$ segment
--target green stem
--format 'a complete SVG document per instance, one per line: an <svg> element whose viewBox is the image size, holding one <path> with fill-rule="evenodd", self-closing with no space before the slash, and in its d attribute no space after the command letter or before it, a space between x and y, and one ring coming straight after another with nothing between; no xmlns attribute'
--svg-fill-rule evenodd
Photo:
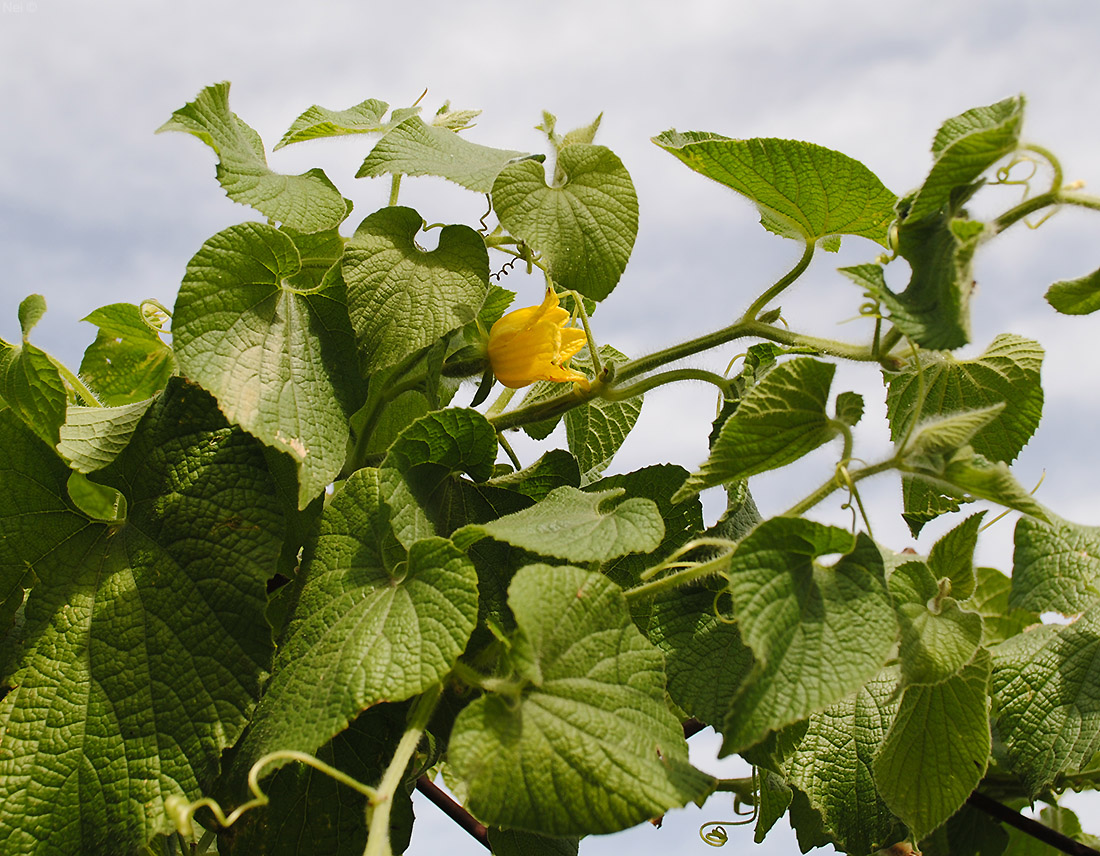
<svg viewBox="0 0 1100 856"><path fill-rule="evenodd" d="M586 391L575 387L555 397L521 407L515 410L489 417L488 420L497 432L527 424L557 417L563 413L600 395L605 387L597 381Z"/></svg>
<svg viewBox="0 0 1100 856"><path fill-rule="evenodd" d="M391 183L391 190L388 205L393 207L397 204L402 175L399 173L393 175Z"/></svg>
<svg viewBox="0 0 1100 856"><path fill-rule="evenodd" d="M598 348L591 330L588 316L584 306L583 299L576 291L568 291L574 302L575 310L582 323L586 336L592 365L595 377L599 379L603 370Z"/></svg>
<svg viewBox="0 0 1100 856"><path fill-rule="evenodd" d="M1100 210L1100 197L1099 197L1067 191L1061 195L1060 201L1065 204L1069 204L1096 210Z"/></svg>
<svg viewBox="0 0 1100 856"><path fill-rule="evenodd" d="M498 443L505 452L517 472L523 468L518 457L504 436L502 432L498 432L497 437Z"/></svg>
<svg viewBox="0 0 1100 856"><path fill-rule="evenodd" d="M746 311L742 317L742 321L754 321L759 313L768 303L782 292L800 276L807 269L814 254L815 246L814 241L808 241L803 254L796 266L757 298Z"/></svg>
<svg viewBox="0 0 1100 856"><path fill-rule="evenodd" d="M728 552L708 561L685 568L655 580L644 583L626 590L623 595L629 599L644 597L650 597L663 591L680 587L709 576L720 574L728 567L732 553Z"/></svg>
<svg viewBox="0 0 1100 856"><path fill-rule="evenodd" d="M1063 171L1059 159L1049 150L1037 144L1027 144L1020 148L1025 151L1030 151L1038 154L1046 160L1052 169L1052 173L1051 190L1056 192L1061 190L1064 182Z"/></svg>
<svg viewBox="0 0 1100 856"><path fill-rule="evenodd" d="M503 412L506 407L518 390L517 389L505 387L497 398L490 406L485 413L486 418L491 420L498 415Z"/></svg>
<svg viewBox="0 0 1100 856"><path fill-rule="evenodd" d="M891 327L882 337L879 343L877 354L877 358L881 359L889 354L892 349L902 340L902 333L895 327Z"/></svg>
<svg viewBox="0 0 1100 856"><path fill-rule="evenodd" d="M615 371L614 385L661 367L666 364L718 347L736 339L752 336L792 347L796 347L857 361L878 361L870 345L858 345L805 335L758 321L742 321L720 330L626 363ZM552 398L492 417L488 419L497 431L555 417L596 397L618 399L623 393L608 392L615 387L606 385L597 378L588 391L574 389ZM678 379L708 379L697 375L686 375ZM650 388L637 385L635 393Z"/></svg>
<svg viewBox="0 0 1100 856"><path fill-rule="evenodd" d="M729 397L732 385L732 381L716 373L701 369L684 368L671 370L650 376L626 388L610 387L604 389L602 397L610 401L620 401L642 394L660 386L674 382L686 380L697 380L707 382L717 386L725 397Z"/></svg>
<svg viewBox="0 0 1100 856"><path fill-rule="evenodd" d="M846 482L838 478L836 472L832 477L826 481L813 492L780 515L784 517L794 517L799 516L823 500L840 487L845 486ZM850 473L848 475L853 484L867 477L896 468L899 463L895 457Z"/></svg>
<svg viewBox="0 0 1100 856"><path fill-rule="evenodd" d="M752 777L746 777L742 778L719 779L715 791L718 792L729 792L738 795L745 803L750 805L755 804L756 798L756 786Z"/></svg>
<svg viewBox="0 0 1100 856"><path fill-rule="evenodd" d="M992 222L992 234L998 234L1020 220L1043 208L1058 204L1069 199L1063 199L1063 194L1057 190L1052 190L1024 201L1003 213Z"/></svg>
<svg viewBox="0 0 1100 856"><path fill-rule="evenodd" d="M97 397L84 383L81 379L59 360L46 353L47 357L65 381L86 404L91 407L99 407L103 406Z"/></svg>
<svg viewBox="0 0 1100 856"><path fill-rule="evenodd" d="M390 816L394 798L404 778L405 773L441 694L442 685L436 685L417 698L409 713L405 731L375 793L368 801L367 813L368 835L364 856L392 856L389 838Z"/></svg>

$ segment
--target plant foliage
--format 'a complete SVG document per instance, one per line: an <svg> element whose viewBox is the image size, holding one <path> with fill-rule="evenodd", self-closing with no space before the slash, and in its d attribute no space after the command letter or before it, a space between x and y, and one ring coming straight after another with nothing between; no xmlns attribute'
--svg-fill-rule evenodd
<svg viewBox="0 0 1100 856"><path fill-rule="evenodd" d="M601 120L562 135L544 115L549 157L472 142L466 132L476 112L444 108L432 117L371 98L342 111L313 106L299 115L275 148L338 135L370 146L357 177L390 181L390 204L349 224L350 205L320 169L287 176L270 169L261 139L230 109L228 83L207 87L159 130L191 133L214 151L221 188L257 216L209 237L188 264L173 309L110 303L87 316L98 332L75 373L31 342L46 301L32 294L17 307L21 339L0 346L0 841L27 856L169 852L184 842L200 853L401 853L410 839L409 793L418 780L444 775L495 853L575 853L583 836L623 830L724 789L758 807L757 842L787 813L803 844L866 855L905 841L933 853L1000 853L1010 837L966 802L976 790L1012 804L1093 786L1100 774L1100 529L1056 516L1017 483L1009 467L1040 424L1042 346L1006 332L971 359L952 353L969 342L973 257L989 240L1044 206L1100 206L1062 178L1053 154L1020 144L1025 102L1016 97L948 119L935 137L928 178L900 198L852 157L809 143L668 130L653 141L693 170L751 199L765 228L802 246L799 264L716 331L635 359L598 340L597 305L622 283L638 231L638 199L626 165L594 140ZM652 388L682 381L707 381L720 395L707 458L694 473L665 464L605 477ZM972 561L984 515L965 516L923 557L874 540L858 484L886 471L899 480L911 530L978 499L1020 511L1012 576ZM841 237L866 242L868 262L843 269L837 289L863 300L874 330L865 342L825 341L779 325L774 300ZM489 343L515 297L489 278L502 262L538 273L530 293L556 292L518 317L514 366L540 367L522 399L496 386ZM438 176L489 198L497 223L428 225L420 212L397 204L402 176ZM892 449L882 460L862 462L852 439L864 399L831 387L837 363L847 359L882 375ZM751 479L823 448L836 452L835 474L765 521L750 497ZM1025 158L1047 164L1054 186L987 221L971 220L965 203ZM690 765L685 734L708 724L756 769L751 779L718 781ZM1096 273L1049 286L1048 303L1066 315L1098 309ZM742 339L751 347L735 377L682 365L687 358ZM838 490L865 513L849 530L815 522L805 514ZM509 429L543 440L563 421L566 446L524 463L506 442ZM697 494L723 485L728 511L708 529ZM1067 834L1087 838L1065 808L1043 815ZM886 284L896 257L908 262L910 280L900 292ZM417 237L438 227L437 248L425 251ZM1040 624L1044 611L1070 616L1069 624Z"/></svg>

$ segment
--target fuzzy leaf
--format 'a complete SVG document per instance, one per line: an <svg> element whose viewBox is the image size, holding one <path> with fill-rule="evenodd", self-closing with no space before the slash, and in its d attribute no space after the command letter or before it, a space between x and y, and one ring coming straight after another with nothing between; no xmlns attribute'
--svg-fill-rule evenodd
<svg viewBox="0 0 1100 856"><path fill-rule="evenodd" d="M997 728L1011 764L1033 797L1054 782L1059 773L1076 771L1084 767L1100 748L1100 616L1094 607L1069 626L1042 626L1012 637L995 648L992 692L997 704Z"/></svg>
<svg viewBox="0 0 1100 856"><path fill-rule="evenodd" d="M621 488L589 493L566 485L554 490L534 506L485 524L467 526L454 535L456 544L465 547L487 536L539 554L577 562L604 562L629 553L648 553L660 546L666 529L656 504L652 500L636 497L614 502L626 492Z"/></svg>
<svg viewBox="0 0 1100 856"><path fill-rule="evenodd" d="M1072 315L1083 315L1090 314L1100 309L1100 269L1087 276L1073 280L1056 282L1048 288L1044 298L1054 309L1063 314Z"/></svg>
<svg viewBox="0 0 1100 856"><path fill-rule="evenodd" d="M217 178L229 198L236 202L252 206L267 217L303 232L314 232L335 227L347 216L348 209L344 199L322 170L314 168L298 177L276 173L268 168L260 136L232 112L229 106L229 82L222 82L204 88L194 100L178 110L156 132L180 131L192 134L212 148L218 157Z"/></svg>
<svg viewBox="0 0 1100 856"><path fill-rule="evenodd" d="M133 852L170 827L162 805L169 794L196 799L213 784L221 752L238 739L255 699L271 650L270 630L264 618L265 583L278 558L283 529L260 444L226 423L211 397L197 388L173 380L142 419L128 447L98 477L127 497L128 518L109 525L90 521L69 504L64 491L69 471L50 449L22 440L30 459L0 473L0 495L10 500L0 511L0 569L30 561L38 580L25 605L26 635L12 689L0 704L4 751L0 764L0 833L7 849L24 854ZM6 433L13 430L11 414L0 414Z"/></svg>
<svg viewBox="0 0 1100 856"><path fill-rule="evenodd" d="M419 214L408 207L385 207L364 219L347 245L342 268L347 287L348 307L357 339L361 364L368 373L391 366L476 318L488 291L488 257L482 237L466 225L452 225L441 228L437 249L427 252L418 247L414 238L424 224Z"/></svg>
<svg viewBox="0 0 1100 856"><path fill-rule="evenodd" d="M748 391L734 412L725 422L712 446L710 456L699 471L691 476L672 498L679 501L709 487L785 466L830 440L836 432L829 422L826 406L835 365L800 356L776 366Z"/></svg>
<svg viewBox="0 0 1100 856"><path fill-rule="evenodd" d="M479 193L488 193L493 189L494 179L509 162L532 157L526 153L483 146L469 141L448 128L426 123L417 116L412 116L393 128L377 143L356 173L356 177L377 177L383 175L439 176ZM535 161L544 160L540 155Z"/></svg>
<svg viewBox="0 0 1100 856"><path fill-rule="evenodd" d="M972 662L957 674L938 684L909 686L902 695L897 714L874 759L872 769L877 790L891 811L907 824L918 839L935 830L959 809L985 774L992 743L989 720L989 679L992 661L987 651L979 649Z"/></svg>
<svg viewBox="0 0 1100 856"><path fill-rule="evenodd" d="M867 167L846 155L814 144L788 140L762 138L738 140L711 133L668 131L652 139L657 145L674 155L692 169L747 196L760 210L762 221L770 231L811 242L831 236L848 234L862 236L886 246L888 227L895 217L894 206L896 198Z"/></svg>
<svg viewBox="0 0 1100 856"><path fill-rule="evenodd" d="M550 277L561 287L575 290L586 297L601 301L608 296L621 278L631 254L638 228L638 200L630 175L617 156L605 147L579 143L561 149L557 163L568 179L561 185L547 186L544 167L531 159L509 164L498 175L492 187L492 200L501 224L507 231L541 254L548 264Z"/></svg>
<svg viewBox="0 0 1100 856"><path fill-rule="evenodd" d="M118 303L101 307L82 319L99 327L96 339L85 351L80 367L80 376L94 391L102 404L109 406L119 406L149 399L163 389L169 377L177 371L172 349L161 340L160 335L143 321L141 308L132 304Z"/></svg>
<svg viewBox="0 0 1100 856"><path fill-rule="evenodd" d="M266 752L290 748L311 753L343 730L360 711L380 702L403 701L441 681L465 646L477 618L477 575L471 562L447 540L433 536L416 542L406 551L392 533L388 511L381 500L377 470L366 468L354 472L324 509L316 536L306 546L302 563L302 587L263 696L239 754L238 769L246 769Z"/></svg>
<svg viewBox="0 0 1100 856"><path fill-rule="evenodd" d="M724 728L723 754L740 751L760 741L770 732L796 722L852 693L881 668L895 640L896 621L885 583L881 553L865 535L858 536L800 518L776 518L761 524L738 545L728 570L730 595L743 640L756 658L758 666L731 703ZM815 557L833 553L845 554L830 568L814 564Z"/></svg>
<svg viewBox="0 0 1100 856"><path fill-rule="evenodd" d="M1069 616L1081 612L1094 604L1100 596L1100 527L1086 526L1055 518L1048 523L1023 517L1017 523L1014 535L1014 548L1011 605L1035 612L1057 611Z"/></svg>
<svg viewBox="0 0 1100 856"><path fill-rule="evenodd" d="M576 568L540 565L520 569L509 588L509 600L518 628L515 644L524 651L523 673L530 681L514 701L490 693L474 701L458 715L450 740L448 760L467 784L469 808L485 823L555 836L611 832L626 828L710 793L714 781L690 766L681 726L665 704L663 658L633 625L620 590L603 576Z"/></svg>
<svg viewBox="0 0 1100 856"><path fill-rule="evenodd" d="M357 380L346 373L346 355L353 341L347 317L343 284L336 277L315 290L301 291L289 282L301 269L301 257L291 236L266 224L246 223L229 227L208 240L189 263L176 301L173 323L174 346L182 373L213 393L226 417L274 448L290 455L297 465L299 477L299 507L303 508L332 482L343 466L348 440L348 415L356 409L360 394Z"/></svg>

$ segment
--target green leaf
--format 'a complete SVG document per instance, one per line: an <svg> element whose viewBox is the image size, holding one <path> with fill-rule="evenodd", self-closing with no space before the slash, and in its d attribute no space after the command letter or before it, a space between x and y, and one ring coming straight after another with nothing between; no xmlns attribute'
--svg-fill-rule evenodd
<svg viewBox="0 0 1100 856"><path fill-rule="evenodd" d="M503 228L540 254L548 265L549 276L562 288L571 289L597 301L607 297L621 278L631 254L638 228L638 200L630 175L617 156L605 147L578 143L560 150L557 165L567 177L565 183L547 187L544 167L531 159L510 164L500 171L492 187L492 202Z"/></svg>
<svg viewBox="0 0 1100 856"><path fill-rule="evenodd" d="M247 812L231 827L220 831L217 852L223 856L306 856L311 853L329 856L361 856L366 842L365 797L327 775L301 763L294 763L280 768L264 782L263 789L270 799L267 806ZM365 711L351 725L315 753L319 759L363 783L377 784L384 772L404 728L404 710L401 706L380 705ZM411 829L411 808L408 795L399 789L391 821L390 834L395 853L401 853L402 825L406 841Z"/></svg>
<svg viewBox="0 0 1100 856"><path fill-rule="evenodd" d="M938 540L933 546L929 554L928 563L931 570L938 579L948 579L951 583L950 595L959 600L967 599L973 592L977 581L973 563L973 556L985 511L969 517Z"/></svg>
<svg viewBox="0 0 1100 856"><path fill-rule="evenodd" d="M490 828L487 833L493 856L577 856L579 849L579 838L552 838L518 830Z"/></svg>
<svg viewBox="0 0 1100 856"><path fill-rule="evenodd" d="M982 240L988 238L985 224L947 213L913 221L905 221L898 233L898 254L910 264L911 279L903 292L897 294L887 286L881 265L868 264L838 269L863 288L868 296L881 303L889 312L889 320L898 330L924 349L947 350L963 346L970 341L970 302L975 284L972 267L974 253Z"/></svg>
<svg viewBox="0 0 1100 856"><path fill-rule="evenodd" d="M143 321L141 308L133 304L117 303L101 307L82 319L99 327L96 340L85 350L79 371L82 380L94 390L101 403L107 406L118 406L150 399L163 388L176 369L173 351L161 339L158 333Z"/></svg>
<svg viewBox="0 0 1100 856"><path fill-rule="evenodd" d="M915 539L927 523L944 514L958 511L967 500L956 495L950 495L938 486L920 478L902 473L903 518L907 524L912 535Z"/></svg>
<svg viewBox="0 0 1100 856"><path fill-rule="evenodd" d="M665 530L659 510L652 500L634 497L615 502L626 490L619 488L596 492L587 492L566 486L554 490L534 506L485 524L468 526L454 534L455 542L464 548L487 536L539 554L577 562L604 562L629 553L648 553L660 546Z"/></svg>
<svg viewBox="0 0 1100 856"><path fill-rule="evenodd" d="M51 451L26 438L15 441L28 456L17 468L0 472L0 496L10 499L0 511L0 568L30 561L38 580L26 603L26 639L11 690L0 705L5 751L0 761L0 833L8 849L27 854L132 852L169 825L162 804L169 794L196 800L213 781L221 752L237 739L258 693L271 648L270 631L264 619L265 583L279 555L283 530L259 443L226 423L212 398L198 388L173 380L145 415L129 445L98 478L126 495L127 521L106 525L89 521L68 503L65 488L69 470ZM10 416L0 415L5 432L18 431Z"/></svg>
<svg viewBox="0 0 1100 856"><path fill-rule="evenodd" d="M273 149L277 150L290 144L314 139L351 134L376 133L385 130L389 126L381 121L389 107L388 103L375 99L367 99L348 109L335 111L317 105L313 105L297 117Z"/></svg>
<svg viewBox="0 0 1100 856"><path fill-rule="evenodd" d="M56 446L60 438L60 426L66 421L67 393L57 368L47 354L25 340L21 345L12 345L0 338L0 396L34 433L51 447Z"/></svg>
<svg viewBox="0 0 1100 856"><path fill-rule="evenodd" d="M702 504L697 500L675 504L671 503L671 497L677 486L681 484L687 474L683 467L668 464L648 466L633 472L604 478L590 486L589 491L603 491L623 488L628 496L647 498L655 503L664 526L664 535L659 546L646 554L636 553L628 554L604 564L600 570L625 590L641 583L642 572L668 556L703 531ZM649 598L634 598L629 601L632 614L640 630L647 633L652 602Z"/></svg>
<svg viewBox="0 0 1100 856"><path fill-rule="evenodd" d="M991 748L988 687L992 661L985 649L980 649L964 670L935 685L911 685L903 693L897 714L874 760L872 769L877 790L891 811L909 826L916 838L922 838L940 826L960 808L981 779L987 767Z"/></svg>
<svg viewBox="0 0 1100 856"><path fill-rule="evenodd" d="M947 415L932 417L919 424L909 436L907 445L903 451L905 456L943 455L968 445L973 436L994 421L1006 407L1002 402L989 407L973 410L958 411Z"/></svg>
<svg viewBox="0 0 1100 856"><path fill-rule="evenodd" d="M315 291L301 292L287 281L302 269L298 251L290 236L266 224L245 223L230 227L207 240L189 263L176 302L172 325L175 350L182 372L215 395L225 416L267 444L293 457L299 469L299 508L303 508L336 478L343 465L348 443L348 415L356 409L357 381L346 374L347 356L353 341L346 313L343 287L337 277Z"/></svg>
<svg viewBox="0 0 1100 856"><path fill-rule="evenodd" d="M974 108L948 120L941 126L933 142L932 152L935 157L934 165L905 214L906 219L914 221L937 213L946 205L957 188L966 187L1000 159L1017 150L1025 103L1023 96L1015 96L985 107Z"/></svg>
<svg viewBox="0 0 1100 856"><path fill-rule="evenodd" d="M1086 526L1055 518L1049 523L1022 517L1015 527L1011 605L1035 612L1055 611L1067 615L1077 614L1092 606L1100 595L1097 584L1100 573L1100 527Z"/></svg>
<svg viewBox="0 0 1100 856"><path fill-rule="evenodd" d="M753 201L761 213L762 222L770 231L811 242L835 235L859 235L887 247L889 226L895 217L894 208L896 198L867 167L846 155L811 143L765 138L738 140L711 133L668 131L652 139L657 145L674 155L692 169L739 192Z"/></svg>
<svg viewBox="0 0 1100 856"><path fill-rule="evenodd" d="M1057 282L1050 286L1044 296L1048 303L1060 313L1070 315L1085 315L1100 310L1100 269L1087 276L1073 280Z"/></svg>
<svg viewBox="0 0 1100 856"><path fill-rule="evenodd" d="M414 238L424 224L419 214L408 207L385 207L364 219L347 245L342 268L348 291L348 306L358 342L360 361L365 371L375 371L395 364L476 318L488 291L488 256L482 236L465 225L452 225L441 228L437 249L427 252L418 247Z"/></svg>
<svg viewBox="0 0 1100 856"><path fill-rule="evenodd" d="M645 396L638 395L622 401L612 401L601 398L592 399L582 406L570 409L564 416L567 444L580 465L582 486L595 481L611 462L639 418ZM625 362L627 357L611 346L601 345L598 350L604 364ZM572 367L582 371L591 371L591 361L588 357L588 352L585 348L572 361ZM559 393L562 385L554 383Z"/></svg>
<svg viewBox="0 0 1100 856"><path fill-rule="evenodd" d="M525 495L536 501L542 500L553 490L559 487L568 486L576 488L580 486L580 471L576 460L567 450L555 449L544 454L537 461L521 470L493 478L489 481L490 485L516 491Z"/></svg>
<svg viewBox="0 0 1100 856"><path fill-rule="evenodd" d="M804 357L798 357L775 367L747 392L735 411L725 422L712 446L710 456L699 472L692 475L672 498L679 501L709 487L785 466L830 440L837 433L830 423L826 408L835 365Z"/></svg>
<svg viewBox="0 0 1100 856"><path fill-rule="evenodd" d="M416 503L427 510L438 524L438 511L445 502L445 491L452 485L454 475L466 473L477 483L486 482L492 475L497 449L496 433L484 416L475 410L454 408L427 414L409 425L392 444L382 465L383 472L393 471L404 481ZM399 509L387 499L393 513L399 513Z"/></svg>
<svg viewBox="0 0 1100 856"><path fill-rule="evenodd" d="M854 427L860 422L864 412L864 403L862 395L852 392L845 392L838 394L835 404L836 418L850 427Z"/></svg>
<svg viewBox="0 0 1100 856"><path fill-rule="evenodd" d="M760 779L758 812L756 825L754 829L754 842L758 844L764 841L766 835L778 820L785 814L793 799L793 792L782 777L769 770L761 768L758 772Z"/></svg>
<svg viewBox="0 0 1100 856"><path fill-rule="evenodd" d="M891 439L897 442L906 432L911 420L1003 405L1004 409L987 425L979 430L969 441L977 452L992 460L1012 462L1027 443L1037 427L1042 414L1043 392L1039 381L1044 349L1037 342L1011 334L1000 334L980 356L972 360L957 360L949 354L926 355L918 369L911 366L899 372L888 372L887 414L891 427ZM924 398L919 414L915 412L920 400L921 383L917 376L923 371Z"/></svg>
<svg viewBox="0 0 1100 856"><path fill-rule="evenodd" d="M509 601L518 625L516 644L526 652L521 672L530 680L515 699L489 694L474 701L458 715L449 745L449 762L467 784L469 809L485 823L556 836L611 832L624 829L710 793L714 780L691 767L681 726L665 705L663 658L632 624L620 589L604 577L575 568L534 565L518 571L509 589Z"/></svg>
<svg viewBox="0 0 1100 856"><path fill-rule="evenodd" d="M297 176L278 174L268 168L260 136L232 112L229 106L229 82L222 82L204 88L193 101L176 111L156 132L180 131L192 134L212 148L219 158L216 174L219 182L233 201L251 206L269 218L303 232L314 232L335 227L347 216L347 206L343 197L322 170L316 168Z"/></svg>
<svg viewBox="0 0 1100 856"><path fill-rule="evenodd" d="M783 770L789 784L803 792L811 805L821 816L825 832L840 851L848 853L873 853L903 837L898 822L877 793L872 772L873 758L887 732L898 708L896 670L888 669L881 672L856 692L810 717L806 732L793 753L783 761Z"/></svg>
<svg viewBox="0 0 1100 856"><path fill-rule="evenodd" d="M1013 580L998 570L987 567L978 567L976 571L978 583L974 592L963 605L981 615L983 623L983 645L989 647L1022 632L1028 627L1040 623L1040 617L1038 613L1009 605Z"/></svg>
<svg viewBox="0 0 1100 856"><path fill-rule="evenodd" d="M1048 519L1046 509L1040 504L1016 481L1005 462L992 462L965 447L946 462L932 463L919 463L910 470L935 483L942 489L966 499L972 498L985 499L1044 520Z"/></svg>
<svg viewBox="0 0 1100 856"><path fill-rule="evenodd" d="M360 711L382 701L402 701L442 681L464 648L477 620L477 575L471 562L447 540L436 537L416 541L407 552L392 533L388 512L380 497L378 471L367 467L353 473L323 511L317 535L307 544L302 565L302 588L273 665L272 673L238 757L238 769L246 769L265 753L283 748L312 752L343 730Z"/></svg>
<svg viewBox="0 0 1100 856"><path fill-rule="evenodd" d="M1094 607L1069 626L1041 626L1010 638L995 649L992 691L997 707L997 728L1012 767L1021 778L1029 794L1033 797L1053 783L1061 772L1074 772L1084 767L1100 748L1100 670L1100 615Z"/></svg>
<svg viewBox="0 0 1100 856"><path fill-rule="evenodd" d="M497 176L506 165L515 160L533 158L525 152L499 149L476 144L467 140L448 128L426 123L416 115L406 119L386 134L374 147L356 173L356 178L377 177L384 175L439 176L478 193L490 193ZM534 161L542 161L543 157L537 156Z"/></svg>
<svg viewBox="0 0 1100 856"><path fill-rule="evenodd" d="M57 448L59 453L71 463L73 469L80 473L91 473L106 466L113 461L129 442L137 424L153 402L149 400L113 407L82 407L74 405L67 409L66 420L60 429L60 442Z"/></svg>
<svg viewBox="0 0 1100 856"><path fill-rule="evenodd" d="M730 596L744 642L752 651L759 665L730 705L724 729L723 755L740 751L762 740L769 732L800 720L855 691L880 670L896 637L896 621L885 583L882 555L868 537L797 518L775 518L762 523L739 544L728 570ZM835 553L845 554L831 568L814 564L815 557Z"/></svg>
<svg viewBox="0 0 1100 856"><path fill-rule="evenodd" d="M754 662L751 650L743 644L737 623L716 614L717 606L725 601L718 599L718 593L705 588L681 588L657 598L653 606L648 633L650 640L665 653L669 695L687 714L707 724L721 727L729 709L729 704L749 674Z"/></svg>
<svg viewBox="0 0 1100 856"><path fill-rule="evenodd" d="M122 494L116 489L90 481L82 472L72 472L67 483L67 490L70 499L77 509L94 521L110 521L123 520L126 516L126 502Z"/></svg>
<svg viewBox="0 0 1100 856"><path fill-rule="evenodd" d="M901 604L897 611L900 628L899 658L901 665L901 686L905 687L917 684L927 685L941 683L957 673L972 660L982 640L982 620L978 613L962 610L954 598L944 598L930 607L920 604Z"/></svg>
<svg viewBox="0 0 1100 856"><path fill-rule="evenodd" d="M46 311L46 302L44 296L37 294L32 294L25 298L18 307L18 317L23 341L26 342L32 329L41 319Z"/></svg>

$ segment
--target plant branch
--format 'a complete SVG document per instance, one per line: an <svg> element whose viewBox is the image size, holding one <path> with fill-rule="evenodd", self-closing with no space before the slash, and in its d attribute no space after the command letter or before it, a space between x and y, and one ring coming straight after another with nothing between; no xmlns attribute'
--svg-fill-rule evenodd
<svg viewBox="0 0 1100 856"><path fill-rule="evenodd" d="M840 487L847 486L849 482L839 477L839 473L834 472L833 476L827 480L813 492L779 516L788 517L799 516L823 500ZM849 477L851 484L873 475L895 468L898 463L896 457L891 458L874 465L868 466L854 472L849 472Z"/></svg>
<svg viewBox="0 0 1100 856"><path fill-rule="evenodd" d="M1057 831L1033 819L1026 817L995 800L975 790L967 799L968 805L993 817L1058 850L1071 856L1100 856L1100 852Z"/></svg>
<svg viewBox="0 0 1100 856"><path fill-rule="evenodd" d="M63 363L49 354L45 354L48 360L52 363L64 380L80 398L84 400L86 405L92 407L99 407L103 406L96 395L86 386L82 380Z"/></svg>
<svg viewBox="0 0 1100 856"><path fill-rule="evenodd" d="M417 698L409 713L405 731L400 740L393 756L373 796L368 800L367 809L368 837L363 856L391 856L392 852L389 837L390 816L394 798L406 772L441 693L441 685L436 685Z"/></svg>
<svg viewBox="0 0 1100 856"><path fill-rule="evenodd" d="M728 397L732 386L732 381L716 373L704 369L683 368L671 370L647 377L634 385L623 388L619 388L614 386L606 387L602 393L603 398L610 401L621 401L642 394L665 384L686 380L697 380L713 384L722 392L723 396Z"/></svg>
<svg viewBox="0 0 1100 856"><path fill-rule="evenodd" d="M741 320L746 321L754 321L759 313L766 305L794 282L807 269L814 254L815 246L814 241L807 241L805 251L796 266L758 297L745 312Z"/></svg>
<svg viewBox="0 0 1100 856"><path fill-rule="evenodd" d="M416 789L460 827L487 849L490 849L487 828L473 817L467 810L453 800L440 788L424 774L417 779Z"/></svg>

